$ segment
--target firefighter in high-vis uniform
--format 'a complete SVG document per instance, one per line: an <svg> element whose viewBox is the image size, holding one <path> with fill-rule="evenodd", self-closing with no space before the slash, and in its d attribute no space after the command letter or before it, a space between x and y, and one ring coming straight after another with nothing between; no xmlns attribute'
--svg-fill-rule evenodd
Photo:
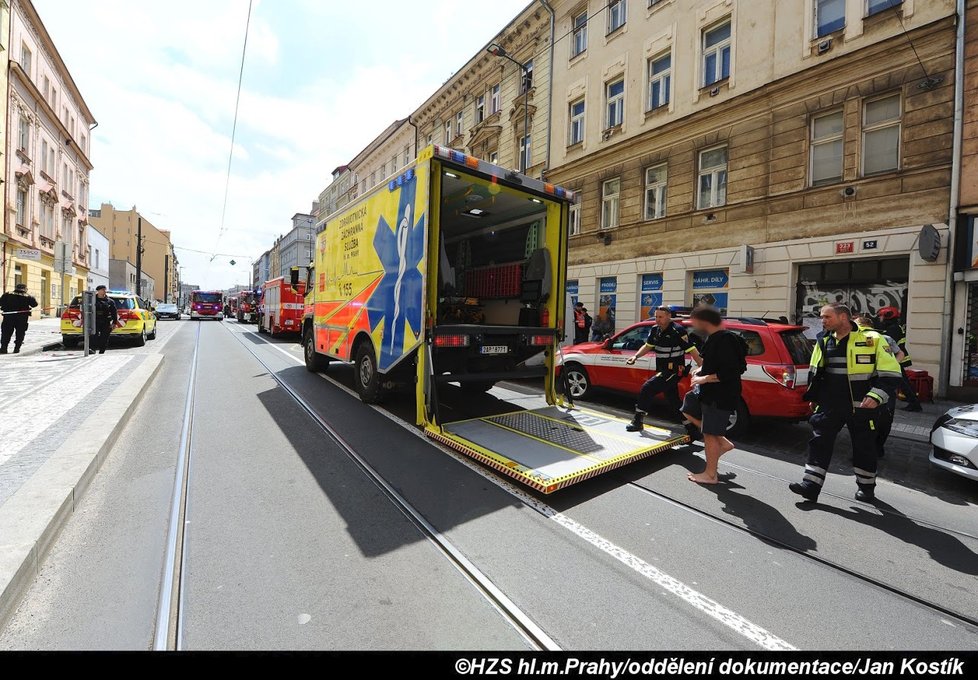
<svg viewBox="0 0 978 680"><path fill-rule="evenodd" d="M641 432L644 428L644 417L650 409L657 394L662 393L674 414L681 421L685 420L681 412L682 406L678 391L678 383L687 371L685 356L688 352L699 366L703 361L690 337L688 330L673 321L672 313L668 308L660 307L653 313L656 325L652 327L645 345L636 352L626 363L630 366L635 364L637 360L651 352L655 354L656 375L644 383L640 391L633 421L625 429L630 432Z"/></svg>
<svg viewBox="0 0 978 680"><path fill-rule="evenodd" d="M860 501L875 500L877 461L877 424L888 416L886 405L893 399L901 377L900 366L885 340L877 332L857 329L848 306L833 303L821 309L821 318L826 333L817 343L810 363L811 371L806 399L816 407L810 421L814 433L809 442L808 457L803 482L790 484L790 490L810 501L816 501L822 489L833 454L836 437L843 427L848 428L852 442L854 471L858 488L855 498Z"/></svg>

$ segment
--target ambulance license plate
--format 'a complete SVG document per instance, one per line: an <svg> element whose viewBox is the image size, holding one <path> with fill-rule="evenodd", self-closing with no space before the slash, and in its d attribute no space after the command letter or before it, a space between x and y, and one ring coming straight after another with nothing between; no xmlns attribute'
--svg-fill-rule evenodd
<svg viewBox="0 0 978 680"><path fill-rule="evenodd" d="M504 345L502 346L483 346L481 349L481 354L486 355L504 355L509 353L509 347Z"/></svg>

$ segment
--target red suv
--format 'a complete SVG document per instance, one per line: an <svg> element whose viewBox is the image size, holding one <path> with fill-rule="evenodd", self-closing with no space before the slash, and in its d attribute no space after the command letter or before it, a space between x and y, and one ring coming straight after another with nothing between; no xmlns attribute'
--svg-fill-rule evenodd
<svg viewBox="0 0 978 680"><path fill-rule="evenodd" d="M747 373L743 376L743 399L730 425L730 435L742 433L748 428L752 417L770 417L794 421L806 419L810 413L810 406L802 399L807 385L810 358L814 342L806 337L804 327L750 318L727 318L723 327L742 336L749 349ZM631 326L604 342L585 343L565 348L558 370L558 376L565 374L569 391L575 399L588 397L596 387L637 395L643 383L656 373L654 354L648 354L631 367L625 363L644 344L655 321L649 320ZM689 377L680 382L679 392L682 398L689 389ZM676 322L688 327L688 320L679 318ZM694 342L702 345L701 340L693 333Z"/></svg>

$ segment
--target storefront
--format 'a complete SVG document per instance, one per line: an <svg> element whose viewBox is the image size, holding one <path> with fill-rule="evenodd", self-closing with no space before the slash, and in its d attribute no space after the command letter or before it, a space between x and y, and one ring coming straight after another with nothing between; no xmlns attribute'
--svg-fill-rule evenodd
<svg viewBox="0 0 978 680"><path fill-rule="evenodd" d="M953 396L960 399L973 400L978 398L978 236L976 232L978 216L962 215L958 223L959 227L954 259L954 304L951 355L950 385L956 392Z"/></svg>
<svg viewBox="0 0 978 680"><path fill-rule="evenodd" d="M626 261L571 265L569 278L579 285L569 292L591 309L601 311L614 307L618 330L648 317L657 305L689 306L705 303L719 307L729 316L783 318L818 329L818 309L827 302L843 301L859 312L873 313L886 306L898 307L904 315L915 365L938 377L942 342L946 337L942 331L947 269L947 226L934 225L943 245L936 259L924 259L919 252L922 224L877 232L853 233L706 251L660 255ZM960 309L960 324L963 329L969 310L974 311L970 333L978 339L978 291L975 287L972 306ZM974 371L978 382L978 345L976 341ZM978 286L978 268L970 274ZM745 250L753 257L744 263Z"/></svg>

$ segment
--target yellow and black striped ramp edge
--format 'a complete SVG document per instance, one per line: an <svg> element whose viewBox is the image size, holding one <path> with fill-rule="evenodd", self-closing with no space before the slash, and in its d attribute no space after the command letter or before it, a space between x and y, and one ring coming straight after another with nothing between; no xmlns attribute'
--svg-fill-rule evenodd
<svg viewBox="0 0 978 680"><path fill-rule="evenodd" d="M549 407L450 423L439 429L429 428L426 435L537 490L548 494L576 483L690 442L688 436L660 428L648 427L641 433L627 433L625 427L629 421L593 410Z"/></svg>

